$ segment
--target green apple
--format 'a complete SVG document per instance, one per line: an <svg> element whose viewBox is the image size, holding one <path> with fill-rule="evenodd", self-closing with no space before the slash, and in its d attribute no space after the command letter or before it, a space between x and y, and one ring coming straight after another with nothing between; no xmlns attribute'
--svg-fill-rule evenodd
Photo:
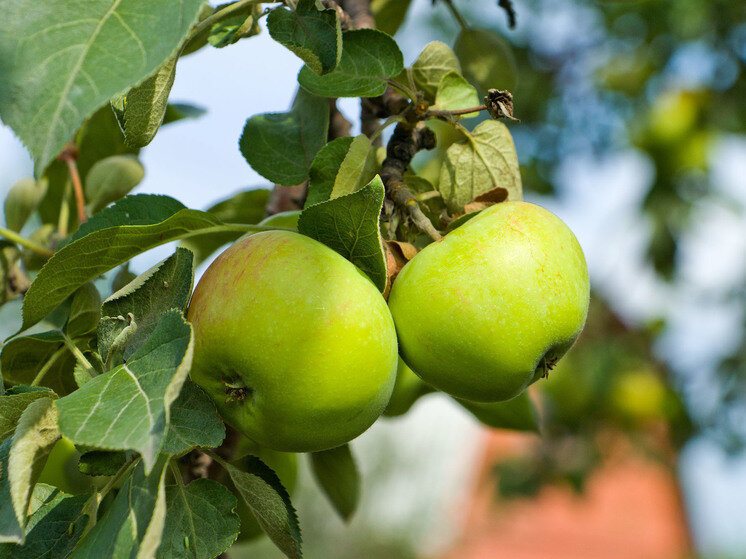
<svg viewBox="0 0 746 559"><path fill-rule="evenodd" d="M270 216L261 221L258 225L263 225L277 227L281 227L291 229L297 229L297 224L301 213L298 209L289 211L281 212Z"/></svg>
<svg viewBox="0 0 746 559"><path fill-rule="evenodd" d="M383 416L394 417L405 414L421 396L423 396L434 391L434 389L425 383L399 358L396 380L392 394Z"/></svg>
<svg viewBox="0 0 746 559"><path fill-rule="evenodd" d="M55 444L49 454L45 465L39 477L38 482L54 486L66 493L75 494L91 491L93 484L92 478L78 471L78 461L80 453L69 439L62 437Z"/></svg>
<svg viewBox="0 0 746 559"><path fill-rule="evenodd" d="M478 402L509 400L549 371L572 345L582 329L587 315L590 287L586 264L581 248L569 228L552 213L536 205L523 202L503 202L488 208L437 242L427 246L405 265L393 284L389 304L396 326L402 358L425 382L456 397Z"/></svg>
<svg viewBox="0 0 746 559"><path fill-rule="evenodd" d="M194 291L187 316L194 329L194 354L191 372L192 379L212 396L223 419L261 447L290 452L311 452L336 447L360 435L380 416L388 402L396 378L397 344L394 324L386 303L372 282L350 262L321 243L295 232L273 231L245 236L225 251L210 265Z"/></svg>

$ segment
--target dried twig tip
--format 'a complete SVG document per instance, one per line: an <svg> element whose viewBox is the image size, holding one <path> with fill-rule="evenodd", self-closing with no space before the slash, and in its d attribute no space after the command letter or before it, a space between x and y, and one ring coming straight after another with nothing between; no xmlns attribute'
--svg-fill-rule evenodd
<svg viewBox="0 0 746 559"><path fill-rule="evenodd" d="M490 89L484 99L485 105L492 118L496 120L503 118L519 122L519 120L513 116L513 95L507 90Z"/></svg>

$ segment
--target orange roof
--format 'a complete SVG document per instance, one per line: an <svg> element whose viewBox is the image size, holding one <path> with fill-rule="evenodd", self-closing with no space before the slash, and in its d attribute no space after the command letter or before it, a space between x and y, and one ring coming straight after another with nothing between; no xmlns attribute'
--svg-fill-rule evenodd
<svg viewBox="0 0 746 559"><path fill-rule="evenodd" d="M564 487L546 487L537 498L498 502L490 469L498 457L524 449L536 441L529 436L493 431L485 439L485 459L480 466L479 482L458 520L463 526L462 538L441 559L676 559L687 557L688 537L676 483L665 468L626 452L621 458L615 456L589 480L585 494L581 497Z"/></svg>

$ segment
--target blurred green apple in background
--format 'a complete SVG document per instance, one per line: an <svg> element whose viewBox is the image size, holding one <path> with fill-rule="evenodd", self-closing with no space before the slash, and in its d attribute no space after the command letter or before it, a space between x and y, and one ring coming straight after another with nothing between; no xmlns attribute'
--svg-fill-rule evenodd
<svg viewBox="0 0 746 559"><path fill-rule="evenodd" d="M581 248L570 229L552 213L536 205L524 202L503 202L488 208L437 242L427 246L405 265L393 284L389 304L396 326L402 358L425 382L456 397L477 402L494 402L512 398L549 371L571 346L582 330L588 310L590 288L587 267Z"/></svg>
<svg viewBox="0 0 746 559"><path fill-rule="evenodd" d="M323 244L295 232L273 231L245 236L220 255L207 270L195 290L187 315L194 328L194 356L190 376L212 396L223 419L261 447L282 451L309 452L336 447L360 435L380 416L387 404L396 379L397 343L393 321L384 299L371 281L350 262Z"/></svg>
<svg viewBox="0 0 746 559"><path fill-rule="evenodd" d="M610 408L618 414L623 420L637 423L651 421L665 418L669 397L669 390L653 370L627 371L615 379L610 392Z"/></svg>

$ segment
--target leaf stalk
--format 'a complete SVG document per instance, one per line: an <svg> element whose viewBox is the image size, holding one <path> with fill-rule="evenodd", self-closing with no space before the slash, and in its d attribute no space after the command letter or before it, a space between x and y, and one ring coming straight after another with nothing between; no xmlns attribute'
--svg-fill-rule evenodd
<svg viewBox="0 0 746 559"><path fill-rule="evenodd" d="M39 386L39 385L43 378L50 369L59 358L67 349L65 346L61 346L58 350L53 353L49 360L43 365L39 372L33 380L29 386Z"/></svg>
<svg viewBox="0 0 746 559"><path fill-rule="evenodd" d="M49 258L53 255L54 252L24 237L13 231L6 228L0 227L0 236L31 250L36 253L44 257Z"/></svg>

